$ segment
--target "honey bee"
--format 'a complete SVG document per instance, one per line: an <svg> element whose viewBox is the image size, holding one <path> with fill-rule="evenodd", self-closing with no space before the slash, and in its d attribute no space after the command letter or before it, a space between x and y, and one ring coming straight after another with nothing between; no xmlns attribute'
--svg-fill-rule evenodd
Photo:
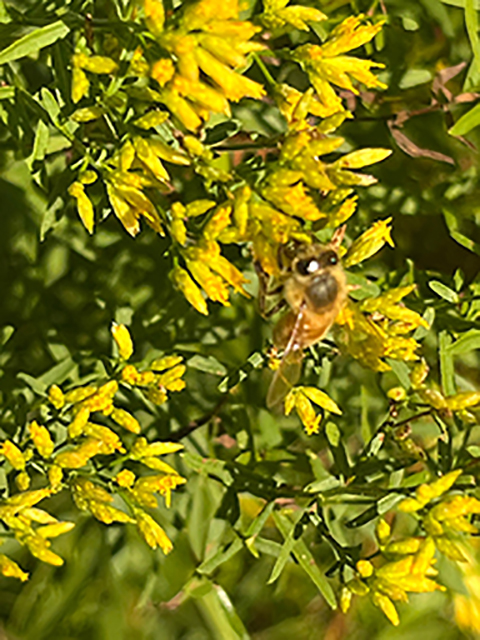
<svg viewBox="0 0 480 640"><path fill-rule="evenodd" d="M326 335L346 301L347 295L346 277L338 256L338 250L343 238L345 227L336 231L330 243L326 245L315 244L303 244L298 246L292 258L282 274L283 285L281 286L282 298L272 311L277 311L282 306L288 306L289 310L278 322L273 331L274 348L284 350L281 362L275 373L269 388L266 401L267 407L271 408L281 402L300 377L304 349L317 343Z"/></svg>

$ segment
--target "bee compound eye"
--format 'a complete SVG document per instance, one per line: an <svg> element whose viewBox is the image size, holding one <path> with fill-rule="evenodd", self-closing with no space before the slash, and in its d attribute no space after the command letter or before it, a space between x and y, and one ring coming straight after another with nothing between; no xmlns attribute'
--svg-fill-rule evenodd
<svg viewBox="0 0 480 640"><path fill-rule="evenodd" d="M337 264L339 260L337 254L332 250L328 250L321 258L322 267L323 266L333 266Z"/></svg>
<svg viewBox="0 0 480 640"><path fill-rule="evenodd" d="M311 275L311 274L316 272L319 268L319 262L315 259L310 258L308 259L302 259L297 262L295 266L296 270L300 275L305 276Z"/></svg>

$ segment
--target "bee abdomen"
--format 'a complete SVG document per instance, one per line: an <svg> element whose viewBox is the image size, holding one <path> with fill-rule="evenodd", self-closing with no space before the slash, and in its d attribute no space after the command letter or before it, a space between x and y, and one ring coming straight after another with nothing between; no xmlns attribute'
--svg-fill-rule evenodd
<svg viewBox="0 0 480 640"><path fill-rule="evenodd" d="M330 305L336 300L339 292L339 287L336 279L330 272L326 272L314 277L306 291L306 295L312 307L316 309L321 309Z"/></svg>

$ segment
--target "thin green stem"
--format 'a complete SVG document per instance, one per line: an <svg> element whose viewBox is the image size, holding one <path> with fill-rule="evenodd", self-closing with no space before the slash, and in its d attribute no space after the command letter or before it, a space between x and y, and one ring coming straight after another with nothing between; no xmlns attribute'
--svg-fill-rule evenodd
<svg viewBox="0 0 480 640"><path fill-rule="evenodd" d="M258 66L262 72L267 82L272 88L276 87L277 83L273 77L270 73L267 67L261 58L261 57L256 54L252 54Z"/></svg>

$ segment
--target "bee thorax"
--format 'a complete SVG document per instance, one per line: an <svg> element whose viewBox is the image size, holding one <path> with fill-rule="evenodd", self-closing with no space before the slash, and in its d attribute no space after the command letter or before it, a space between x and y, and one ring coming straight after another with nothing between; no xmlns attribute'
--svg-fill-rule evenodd
<svg viewBox="0 0 480 640"><path fill-rule="evenodd" d="M332 304L337 298L339 291L339 286L335 277L329 272L325 272L313 278L305 292L307 300L313 308L319 310Z"/></svg>

